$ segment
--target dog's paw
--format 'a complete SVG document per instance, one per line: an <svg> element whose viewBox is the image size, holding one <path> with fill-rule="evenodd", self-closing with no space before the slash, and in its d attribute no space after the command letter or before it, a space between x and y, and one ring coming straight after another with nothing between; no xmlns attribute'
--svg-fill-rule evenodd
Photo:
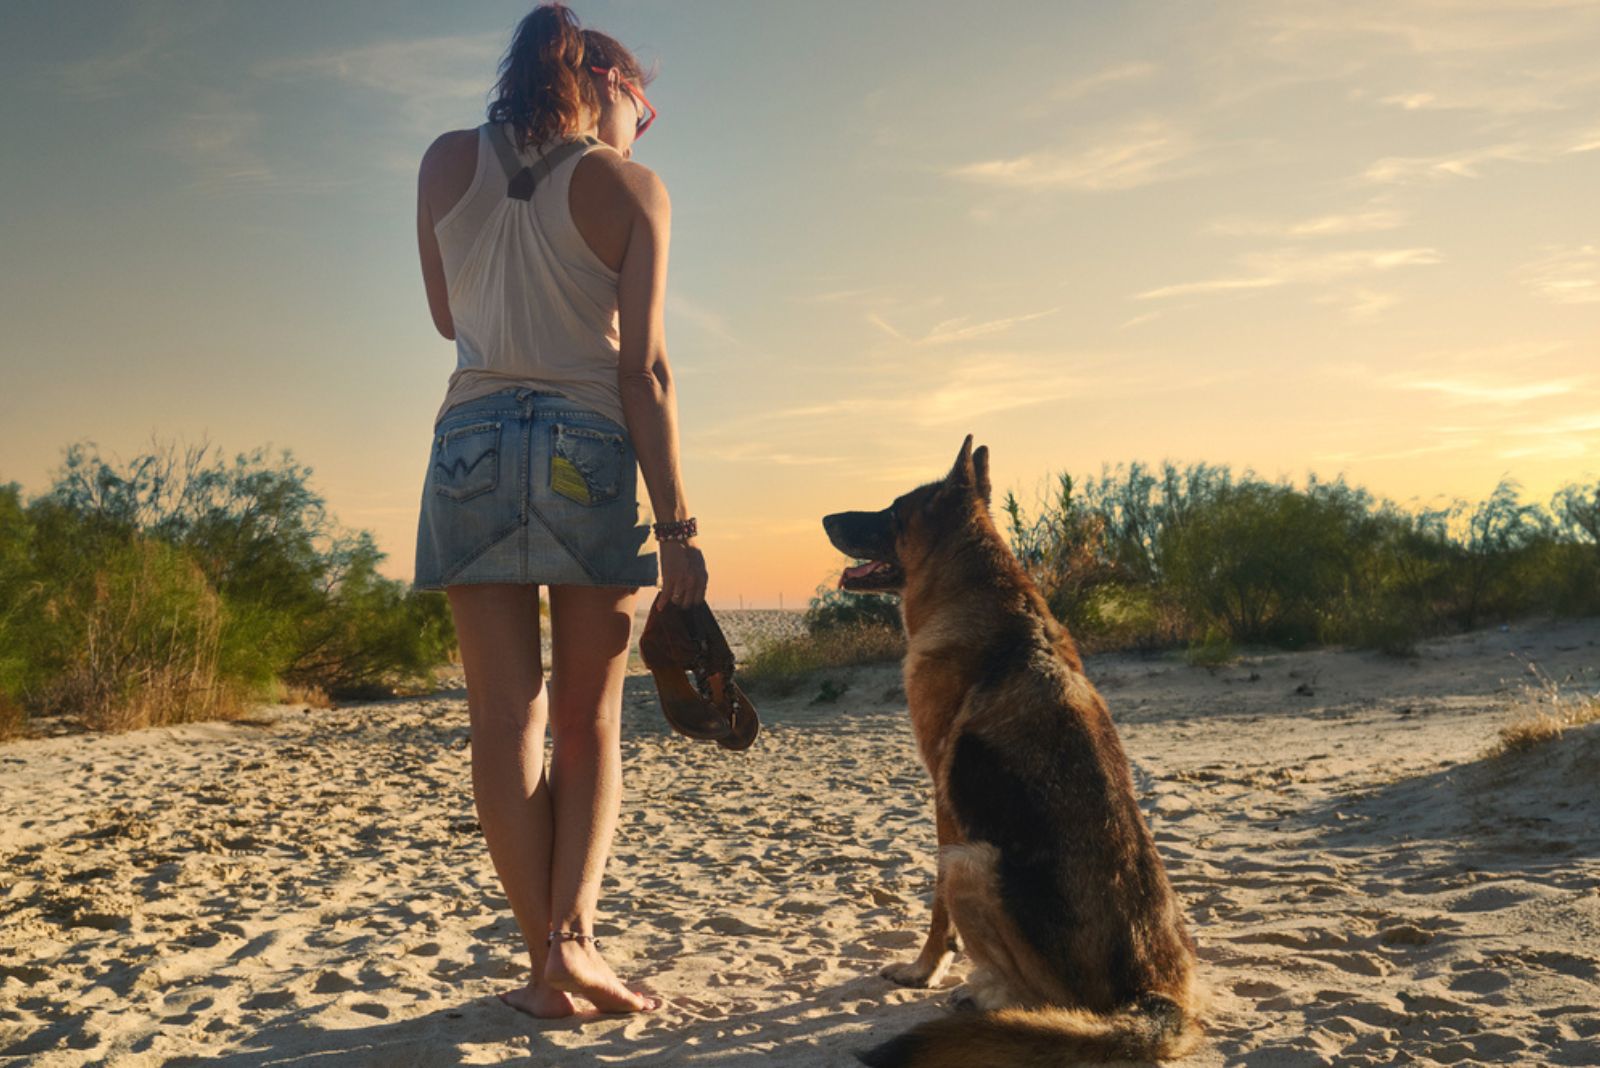
<svg viewBox="0 0 1600 1068"><path fill-rule="evenodd" d="M980 1010L977 1001L968 987L960 986L950 996L948 1004L950 1009L956 1012L975 1012Z"/></svg>
<svg viewBox="0 0 1600 1068"><path fill-rule="evenodd" d="M886 965L880 972L881 976L903 986L923 989L938 985L949 971L953 954L946 953L930 967L921 956L909 962Z"/></svg>
<svg viewBox="0 0 1600 1068"><path fill-rule="evenodd" d="M930 986L934 970L925 966L920 960L890 964L880 970L880 976L899 985L916 988L926 988Z"/></svg>

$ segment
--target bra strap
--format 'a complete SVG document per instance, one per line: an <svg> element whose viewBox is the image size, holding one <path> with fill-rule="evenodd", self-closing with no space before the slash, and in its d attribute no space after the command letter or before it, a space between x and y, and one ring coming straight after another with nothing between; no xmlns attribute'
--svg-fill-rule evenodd
<svg viewBox="0 0 1600 1068"><path fill-rule="evenodd" d="M601 143L598 139L586 135L576 140L564 143L541 155L537 162L526 165L519 156L511 139L513 135L509 124L494 124L496 131L490 134L508 181L507 194L509 198L525 201L530 200L537 184L559 165L573 156Z"/></svg>

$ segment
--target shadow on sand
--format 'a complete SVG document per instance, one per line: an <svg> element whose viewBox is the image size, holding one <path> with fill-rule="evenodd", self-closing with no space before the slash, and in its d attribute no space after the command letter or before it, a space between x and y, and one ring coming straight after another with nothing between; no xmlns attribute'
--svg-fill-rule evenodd
<svg viewBox="0 0 1600 1068"><path fill-rule="evenodd" d="M853 1051L869 1047L944 1011L945 992L931 990L923 1000L874 1005L869 1030L848 1025L864 1021L845 1005L879 997L894 989L886 980L863 976L812 994L798 995L790 1006L723 1018L658 1024L645 1017L612 1017L589 1013L561 1021L533 1021L488 996L442 1007L420 1017L347 1029L330 1029L312 1024L306 1012L277 1020L247 1041L247 1048L214 1057L186 1057L169 1060L167 1065L221 1065L236 1068L265 1068L282 1065L381 1065L387 1068L425 1068L462 1063L464 1052L473 1047L498 1047L497 1053L514 1052L520 1063L568 1068L592 1065L690 1065L713 1062L720 1068L767 1068L781 1061L783 1048L804 1045L810 1055L826 1054L826 1063L854 1064ZM545 1037L576 1032L591 1028L608 1029L580 1048L568 1048Z"/></svg>

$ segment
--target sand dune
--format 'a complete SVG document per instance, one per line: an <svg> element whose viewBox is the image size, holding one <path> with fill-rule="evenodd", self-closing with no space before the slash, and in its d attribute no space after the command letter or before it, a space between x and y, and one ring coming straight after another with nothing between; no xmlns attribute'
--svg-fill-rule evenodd
<svg viewBox="0 0 1600 1068"><path fill-rule="evenodd" d="M620 972L668 999L658 1015L535 1024L491 996L519 976L515 934L476 827L469 792L464 693L316 711L274 707L245 722L19 742L0 748L0 1055L26 1064L431 1065L518 1062L542 1065L825 1065L943 1010L948 991L904 991L874 977L880 965L916 951L932 881L932 825L923 773L915 762L895 667L838 673L849 688L836 704L808 704L815 690L761 706L770 728L752 752L737 756L675 737L661 726L648 676L630 678L626 698L626 800L599 929ZM1600 1064L1600 728L1577 730L1556 745L1503 761L1478 762L1520 685L1517 651L1559 676L1600 665L1600 625L1566 623L1431 642L1413 662L1342 652L1264 655L1211 673L1167 658L1097 657L1088 666L1117 716L1153 828L1192 918L1213 998L1208 1043L1185 1065Z"/></svg>

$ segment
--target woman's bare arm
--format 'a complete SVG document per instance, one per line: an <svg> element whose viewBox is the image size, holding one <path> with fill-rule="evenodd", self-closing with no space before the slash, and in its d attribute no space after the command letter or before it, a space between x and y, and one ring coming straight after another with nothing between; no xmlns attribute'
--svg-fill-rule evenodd
<svg viewBox="0 0 1600 1068"><path fill-rule="evenodd" d="M664 307L670 225L670 204L664 184L653 172L637 164L623 163L612 172L620 178L633 209L619 271L618 291L620 340L619 385L624 412L657 520L663 523L690 517L679 465L676 397L664 339ZM687 606L704 600L707 577L703 555L693 539L687 543L661 542L662 592L677 604Z"/></svg>

